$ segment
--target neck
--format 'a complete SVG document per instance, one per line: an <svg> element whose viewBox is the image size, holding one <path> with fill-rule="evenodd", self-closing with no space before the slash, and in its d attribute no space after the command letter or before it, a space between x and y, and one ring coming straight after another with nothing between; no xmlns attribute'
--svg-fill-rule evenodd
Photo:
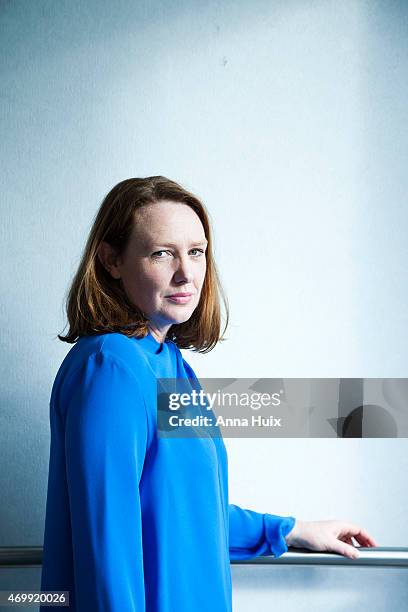
<svg viewBox="0 0 408 612"><path fill-rule="evenodd" d="M153 323L149 322L148 326L150 331L152 335L157 341L161 343L165 341L167 333L171 326L171 325L166 326L162 328L162 327L155 326Z"/></svg>

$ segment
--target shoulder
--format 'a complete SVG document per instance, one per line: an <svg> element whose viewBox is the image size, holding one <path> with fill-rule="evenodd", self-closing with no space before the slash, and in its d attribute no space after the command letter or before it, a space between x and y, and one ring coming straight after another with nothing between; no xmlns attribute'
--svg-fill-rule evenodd
<svg viewBox="0 0 408 612"><path fill-rule="evenodd" d="M110 358L111 360L115 360L119 363L121 362L128 366L132 364L138 354L136 350L136 343L134 339L120 333L109 333L105 334L100 334L96 340L89 342L93 352L96 356Z"/></svg>
<svg viewBox="0 0 408 612"><path fill-rule="evenodd" d="M130 374L138 378L145 373L146 363L141 352L137 349L135 340L120 333L108 333L104 334L91 335L82 337L71 349L66 356L59 369L55 382L61 382L68 378L72 378L73 373L86 372L84 371L92 372L96 369L110 368L113 366L124 373Z"/></svg>
<svg viewBox="0 0 408 612"><path fill-rule="evenodd" d="M77 347L82 351L89 354L101 352L109 352L119 357L129 351L134 344L134 340L123 334L119 333L106 333L104 334L98 334L82 337L77 343Z"/></svg>
<svg viewBox="0 0 408 612"><path fill-rule="evenodd" d="M144 383L151 374L140 352L136 348L131 338L119 333L110 333L81 337L70 350L63 361L58 371L53 384L51 394L51 402L55 402L59 405L65 404L65 399L84 393L115 393L122 396L136 393L142 396Z"/></svg>

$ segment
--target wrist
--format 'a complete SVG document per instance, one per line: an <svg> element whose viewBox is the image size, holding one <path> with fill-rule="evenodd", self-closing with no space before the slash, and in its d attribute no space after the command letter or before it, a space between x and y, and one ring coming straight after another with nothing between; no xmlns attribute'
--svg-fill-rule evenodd
<svg viewBox="0 0 408 612"><path fill-rule="evenodd" d="M300 534L302 521L300 521L296 519L293 529L285 536L285 540L288 547L301 547L300 539L299 536Z"/></svg>

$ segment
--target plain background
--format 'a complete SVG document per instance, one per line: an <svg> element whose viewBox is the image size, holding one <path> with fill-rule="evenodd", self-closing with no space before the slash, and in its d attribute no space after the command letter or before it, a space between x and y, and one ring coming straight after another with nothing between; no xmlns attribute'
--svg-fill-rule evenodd
<svg viewBox="0 0 408 612"><path fill-rule="evenodd" d="M408 22L408 3L401 1L221 1L175 0L171 1L5 0L0 3L1 35L2 140L1 299L0 545L42 545L49 448L49 396L54 376L69 347L55 338L65 325L63 300L100 201L113 185L126 177L163 174L182 183L203 199L211 215L215 237L215 256L232 310L227 340L208 355L184 354L200 377L406 377L408 349L407 312ZM406 439L229 440L230 501L258 511L295 516L305 520L339 518L360 523L384 546L408 545L406 478L408 459Z"/></svg>

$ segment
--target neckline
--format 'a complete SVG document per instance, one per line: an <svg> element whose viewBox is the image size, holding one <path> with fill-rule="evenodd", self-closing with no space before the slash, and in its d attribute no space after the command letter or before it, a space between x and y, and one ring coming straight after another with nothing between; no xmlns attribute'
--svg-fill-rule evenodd
<svg viewBox="0 0 408 612"><path fill-rule="evenodd" d="M147 335L143 338L138 340L145 346L147 350L153 354L159 355L163 352L165 343L167 342L167 339L162 343L155 339L150 330Z"/></svg>

